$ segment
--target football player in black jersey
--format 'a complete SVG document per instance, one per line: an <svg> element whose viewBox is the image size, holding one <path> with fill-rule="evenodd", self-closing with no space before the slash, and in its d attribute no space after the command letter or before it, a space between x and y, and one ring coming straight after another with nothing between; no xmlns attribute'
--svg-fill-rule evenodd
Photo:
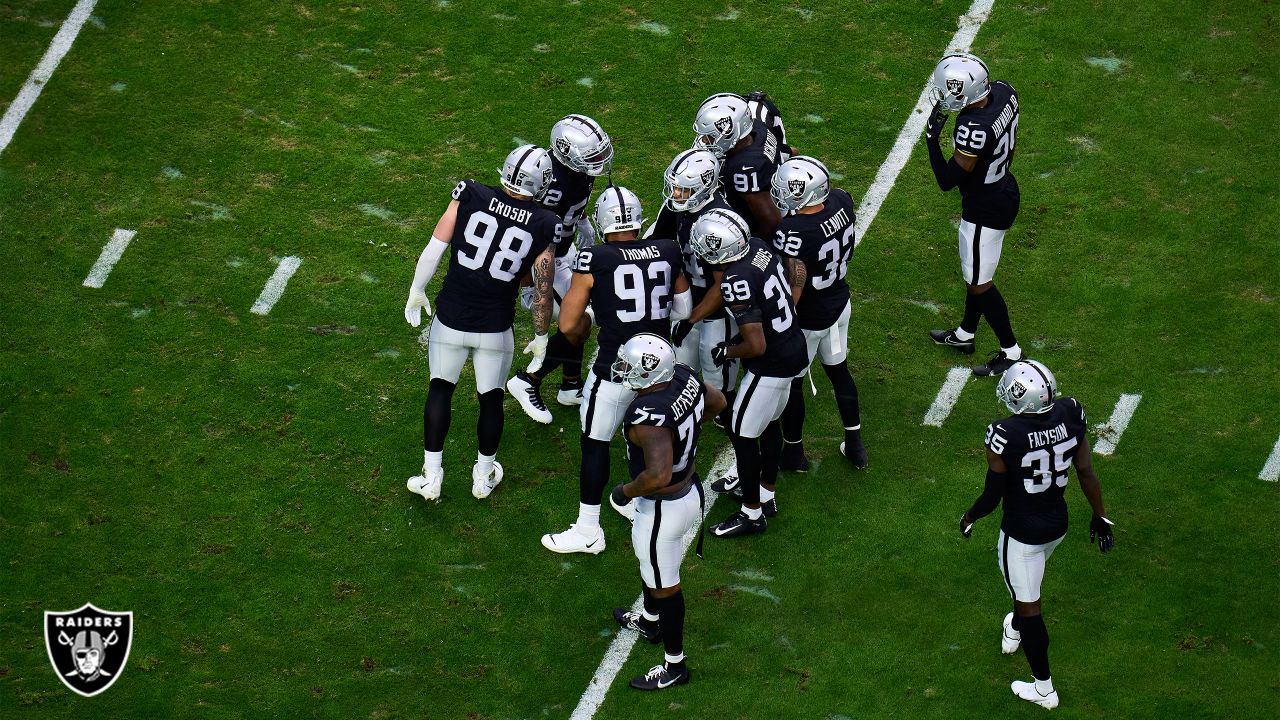
<svg viewBox="0 0 1280 720"><path fill-rule="evenodd" d="M936 344L949 346L969 355L975 351L974 338L980 318L986 317L1002 348L987 362L974 368L975 376L998 375L1023 356L1011 326L1007 304L993 281L1002 248L1003 238L1017 216L1021 197L1011 167L1015 151L1018 121L1018 97L1012 86L1002 81L989 84L986 64L971 54L955 54L944 57L936 66L931 83L937 101L926 127L926 141L931 165L939 187L945 192L958 186L962 197L962 217L958 236L961 270L967 289L963 319L956 329L934 329L929 334ZM954 152L950 161L945 160L938 141L950 112L958 112L953 137Z"/></svg>
<svg viewBox="0 0 1280 720"><path fill-rule="evenodd" d="M803 372L807 365L806 349L781 263L763 241L749 236L746 221L730 211L709 211L696 221L691 232L694 249L707 263L726 266L720 288L723 301L738 323L740 335L716 347L713 358L719 364L729 357L740 358L746 371L734 399L728 431L736 456L738 476L719 479L711 486L718 492L741 491L742 508L711 529L716 536L727 537L763 532L767 526L766 518L778 514L775 492L782 438L778 421L786 405L791 381Z"/></svg>
<svg viewBox="0 0 1280 720"><path fill-rule="evenodd" d="M459 183L418 261L405 310L405 320L417 328L423 311L432 314L425 290L446 250L450 251L449 269L437 298L437 314L430 327L428 352L431 378L424 409L424 473L407 480L408 489L430 500L439 500L443 476L442 453L451 418L451 400L463 365L471 355L479 399L478 454L473 470L473 496L485 499L503 478L503 468L495 459L503 430L502 387L512 361L514 347L513 324L518 286L531 270L536 294L533 305L535 338L525 350L539 357L545 348L552 307L553 246L559 219L537 202L551 182L551 159L546 150L527 144L509 153L501 172L501 187L486 186L469 179Z"/></svg>
<svg viewBox="0 0 1280 720"><path fill-rule="evenodd" d="M644 332L631 338L619 348L612 372L636 395L625 412L624 435L631 481L614 487L610 503L633 516L632 545L640 566L644 602L639 610L614 608L613 617L623 628L635 630L652 643L664 643L664 662L630 681L632 687L644 690L659 690L690 681L682 644L685 609L679 574L684 552L683 537L702 520L704 502L702 487L695 471L697 444L704 415L715 415L725 407L725 398L714 386L700 382L691 368L676 361L674 348L662 337ZM696 550L701 557L701 542Z"/></svg>
<svg viewBox="0 0 1280 720"><path fill-rule="evenodd" d="M619 347L634 335L646 332L669 338L670 322L687 317L692 307L688 283L681 270L683 262L678 246L670 239L639 239L643 221L640 200L628 189L611 185L598 196L593 214L597 235L605 242L579 251L569 294L563 300L558 329L576 341L590 328L585 312L589 302L599 331L597 357L588 375L580 416L582 424L579 514L576 522L563 532L543 535L542 544L551 551L563 553L586 552L596 554L605 548L605 539L599 523L600 505L609 477L609 445L623 420L623 416L634 395L611 370Z"/></svg>
<svg viewBox="0 0 1280 720"><path fill-rule="evenodd" d="M724 269L711 266L697 256L690 243L690 231L695 221L704 213L715 209L728 210L729 206L719 188L719 164L714 155L707 150L684 150L674 158L664 173L665 201L655 221L646 231L645 237L663 237L675 239L684 255L684 271L691 285L693 308L690 317L675 324L672 329L672 341L676 347L677 361L700 371L704 380L730 397L737 380L738 360L728 360L718 368L710 357L715 346L736 334L736 325L724 309L719 288Z"/></svg>
<svg viewBox="0 0 1280 720"><path fill-rule="evenodd" d="M806 340L809 362L818 356L834 390L837 408L845 431L840 450L859 470L869 464L861 436L861 421L857 388L847 364L849 319L851 311L850 289L846 280L848 264L855 247L855 202L844 189L830 188L830 174L823 163L809 156L796 156L783 163L773 177L771 194L783 214L773 243L785 260L800 327ZM803 453L802 432L805 412L803 378L792 381L788 403L782 419L784 445L780 463L781 469L807 470L809 464Z"/></svg>
<svg viewBox="0 0 1280 720"><path fill-rule="evenodd" d="M986 435L988 470L984 491L960 519L960 531L969 538L975 522L993 511L1003 498L1004 509L997 549L1003 580L1014 602L1014 611L1004 617L1001 647L1007 655L1022 647L1032 672L1033 682L1014 681L1010 687L1016 696L1050 709L1060 702L1051 679L1048 657L1049 636L1041 614L1040 593L1046 562L1068 531L1068 517L1065 490L1072 465L1093 512L1090 527L1090 543L1097 541L1103 554L1114 546L1113 523L1107 518L1098 478L1092 466L1085 414L1079 402L1069 396L1056 399L1056 383L1050 371L1038 361L1026 360L1014 363L1001 377L995 393L1014 415L988 426Z"/></svg>
<svg viewBox="0 0 1280 720"><path fill-rule="evenodd" d="M710 150L721 162L721 177L729 204L737 213L748 221L753 236L765 238L772 238L781 215L769 196L771 180L783 153L790 151L780 140L781 119L775 127L755 118L747 99L732 93L720 93L710 97L701 104L694 121L695 139L693 148ZM766 107L757 100L756 111L769 117L769 108L777 109L770 101Z"/></svg>
<svg viewBox="0 0 1280 720"><path fill-rule="evenodd" d="M557 307L567 293L571 282L573 262L579 247L588 247L594 243L594 234L586 217L586 207L593 189L595 178L609 173L614 152L609 136L597 122L587 116L572 114L561 119L552 127L550 148L553 170L553 181L542 202L561 218L561 231L556 243L554 291ZM527 371L518 373L507 384L508 391L517 397L529 397L539 422L551 423L552 417L541 396L540 385L543 379L557 368L562 368L562 381L556 397L561 406L581 405L583 384L581 374L584 344L573 345L563 333L551 334L543 363L529 365ZM534 294L531 287L525 294L530 300Z"/></svg>

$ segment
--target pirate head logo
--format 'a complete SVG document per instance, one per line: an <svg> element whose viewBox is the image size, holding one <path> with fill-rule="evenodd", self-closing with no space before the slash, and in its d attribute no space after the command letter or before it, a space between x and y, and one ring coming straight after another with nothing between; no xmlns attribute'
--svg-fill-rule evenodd
<svg viewBox="0 0 1280 720"><path fill-rule="evenodd" d="M115 612L102 610L89 603L76 610L63 612L46 611L44 627L47 653L55 671L66 686L82 696L91 697L104 691L115 682L126 664L131 645L132 633L132 612Z"/></svg>
<svg viewBox="0 0 1280 720"><path fill-rule="evenodd" d="M1025 384L1020 381L1013 382L1009 389L1010 396L1016 401L1021 400L1026 394L1028 390Z"/></svg>
<svg viewBox="0 0 1280 720"><path fill-rule="evenodd" d="M563 137L557 137L555 140L555 147L556 149L562 157L570 157L571 146L568 140Z"/></svg>
<svg viewBox="0 0 1280 720"><path fill-rule="evenodd" d="M949 94L957 97L961 96L963 89L963 80L957 79L946 79L946 89Z"/></svg>
<svg viewBox="0 0 1280 720"><path fill-rule="evenodd" d="M658 368L660 361L658 357L649 353L645 353L641 355L641 368L646 374L651 373Z"/></svg>
<svg viewBox="0 0 1280 720"><path fill-rule="evenodd" d="M713 171L709 169L703 172L700 177L701 181L704 186L710 185L715 175Z"/></svg>
<svg viewBox="0 0 1280 720"><path fill-rule="evenodd" d="M709 233L703 236L702 243L707 253L714 253L719 251L724 244L724 240L718 235L713 233Z"/></svg>
<svg viewBox="0 0 1280 720"><path fill-rule="evenodd" d="M732 127L732 119L727 116L716 119L714 122L714 126L720 135L726 135Z"/></svg>
<svg viewBox="0 0 1280 720"><path fill-rule="evenodd" d="M788 189L793 196L798 198L803 194L805 186L805 181L798 179L788 180Z"/></svg>

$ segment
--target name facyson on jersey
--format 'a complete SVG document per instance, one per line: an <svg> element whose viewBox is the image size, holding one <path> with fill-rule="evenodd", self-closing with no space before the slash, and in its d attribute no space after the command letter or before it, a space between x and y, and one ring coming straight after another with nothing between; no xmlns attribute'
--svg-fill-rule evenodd
<svg viewBox="0 0 1280 720"><path fill-rule="evenodd" d="M131 645L133 625L131 612L118 612L102 610L89 603L76 610L61 612L45 611L44 631L47 653L55 672L68 688L80 695L90 697L105 691L117 680L127 661Z"/></svg>

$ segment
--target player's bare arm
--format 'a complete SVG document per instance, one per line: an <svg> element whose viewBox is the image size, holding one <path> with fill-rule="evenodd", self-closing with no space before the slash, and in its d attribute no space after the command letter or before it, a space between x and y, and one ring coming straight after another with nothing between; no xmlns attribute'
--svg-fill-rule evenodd
<svg viewBox="0 0 1280 720"><path fill-rule="evenodd" d="M670 484L673 469L674 455L672 439L672 432L669 428L646 425L632 425L627 432L632 442L643 449L645 461L645 469L632 480L622 486L624 494L629 498L640 497L657 492Z"/></svg>
<svg viewBox="0 0 1280 720"><path fill-rule="evenodd" d="M1105 553L1110 551L1114 545L1113 524L1106 513L1099 479L1092 465L1092 455L1087 436L1083 436L1078 446L1074 461L1081 488L1093 511L1090 527L1090 542L1098 541L1100 550Z"/></svg>
<svg viewBox="0 0 1280 720"><path fill-rule="evenodd" d="M704 408L704 416L709 417L714 417L720 414L727 406L727 399L719 388L704 382L703 384L705 393Z"/></svg>
<svg viewBox="0 0 1280 720"><path fill-rule="evenodd" d="M572 279L569 291L561 304L558 327L560 331L576 343L584 340L583 334L589 327L589 322L586 317L585 312L588 303L593 282L593 277L586 273L576 273Z"/></svg>
<svg viewBox="0 0 1280 720"><path fill-rule="evenodd" d="M535 332L538 336L544 336L548 331L554 302L552 288L555 270L554 265L554 246L550 245L535 259L532 270L534 286L534 297L531 309Z"/></svg>
<svg viewBox="0 0 1280 720"><path fill-rule="evenodd" d="M726 357L744 359L758 357L764 355L767 349L767 343L761 323L755 322L740 325L739 332L740 342L728 344L726 348Z"/></svg>
<svg viewBox="0 0 1280 720"><path fill-rule="evenodd" d="M987 449L988 470L983 493L975 500L973 504L962 516L960 523L961 534L966 538L970 537L973 525L980 519L994 511L999 505L1002 495L1002 484L1008 468L999 454Z"/></svg>
<svg viewBox="0 0 1280 720"><path fill-rule="evenodd" d="M760 237L771 238L775 234L777 226L781 219L781 214L768 192L756 192L742 195L758 225L755 229Z"/></svg>
<svg viewBox="0 0 1280 720"><path fill-rule="evenodd" d="M801 260L797 258L783 257L783 263L785 268L788 281L791 290L793 303L798 304L808 279L808 272L806 264Z"/></svg>

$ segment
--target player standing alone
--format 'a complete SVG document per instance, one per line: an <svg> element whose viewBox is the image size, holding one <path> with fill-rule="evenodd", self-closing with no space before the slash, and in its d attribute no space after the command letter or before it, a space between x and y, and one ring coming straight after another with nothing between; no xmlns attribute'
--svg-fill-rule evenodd
<svg viewBox="0 0 1280 720"><path fill-rule="evenodd" d="M456 185L449 204L418 261L405 310L405 318L414 328L420 324L422 311L432 314L425 291L445 251L451 251L448 272L436 300L438 312L430 327L428 351L431 379L424 409L424 472L407 480L408 489L430 500L439 499L443 477L442 460L444 443L451 421L451 400L465 362L471 355L479 401L478 454L473 470L473 496L486 498L502 480L503 468L495 459L504 426L502 388L513 358L515 301L520 281L532 270L535 293L533 312L536 337L530 345L537 359L545 348L552 302L553 249L559 218L537 203L551 182L551 159L546 150L526 144L508 154L501 172L501 189L466 180Z"/></svg>
<svg viewBox="0 0 1280 720"><path fill-rule="evenodd" d="M997 549L1003 579L1014 602L1014 611L1004 617L1001 652L1012 655L1021 644L1033 675L1033 682L1015 681L1010 686L1016 696L1052 710L1060 701L1051 680L1048 656L1049 635L1041 614L1040 594L1046 563L1069 529L1065 493L1069 470L1074 464L1080 485L1094 512L1090 524L1090 543L1096 539L1103 554L1114 546L1112 523L1106 516L1099 480L1092 466L1084 408L1072 397L1056 399L1056 382L1048 369L1037 361L1022 361L1014 363L1001 377L995 393L1014 415L988 426L985 440L988 468L984 491L960 519L960 530L967 539L975 522L993 511L1003 498L1004 509Z"/></svg>
<svg viewBox="0 0 1280 720"><path fill-rule="evenodd" d="M633 506L632 544L639 563L643 587L643 608L639 613L617 607L612 613L621 627L638 631L647 641L664 643L664 662L631 681L631 687L644 690L658 690L690 681L682 644L685 609L679 574L684 552L683 537L701 521L703 505L702 488L695 470L697 444L704 416L718 414L726 405L723 395L711 385L700 382L690 367L676 362L674 348L662 337L646 333L631 338L620 348L612 370L636 396L625 413L624 435L631 482L616 486L610 496L615 507Z"/></svg>
<svg viewBox="0 0 1280 720"><path fill-rule="evenodd" d="M1011 169L1015 150L1019 112L1017 95L1013 87L1002 81L989 84L987 67L979 58L965 53L945 56L937 65L931 81L936 102L926 128L926 143L936 182L944 192L958 186L962 197L962 217L958 236L961 270L967 289L963 319L956 329L933 329L929 334L936 344L949 346L969 355L975 351L974 338L981 317L986 317L1002 348L987 362L972 369L976 376L999 375L1023 355L1011 327L1007 303L992 281L1000 258L1004 236L1017 216L1021 195ZM950 161L944 160L938 139L950 112L958 112L953 135L954 153Z"/></svg>

